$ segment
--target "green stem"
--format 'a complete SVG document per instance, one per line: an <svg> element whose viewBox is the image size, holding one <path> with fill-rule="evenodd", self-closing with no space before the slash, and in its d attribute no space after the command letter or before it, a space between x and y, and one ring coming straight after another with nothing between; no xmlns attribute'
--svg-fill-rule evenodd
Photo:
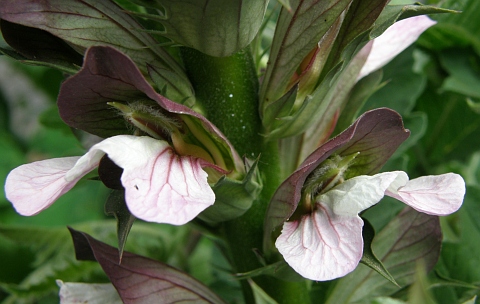
<svg viewBox="0 0 480 304"><path fill-rule="evenodd" d="M208 119L218 127L227 137L240 154L252 159L260 156L259 168L263 178L264 186L261 195L244 215L234 220L225 222L223 226L226 240L235 272L247 272L262 267L254 251L261 251L263 235L263 223L268 202L280 183L280 169L277 142L265 142L262 136L262 126L258 111L258 82L252 58L250 52L245 50L229 57L211 57L191 49L183 48L182 55L188 75L194 87L196 100L203 108ZM288 282L267 276L254 277L254 281L279 303L309 303L309 297L305 282ZM242 281L246 303L254 303L252 292L247 282Z"/></svg>

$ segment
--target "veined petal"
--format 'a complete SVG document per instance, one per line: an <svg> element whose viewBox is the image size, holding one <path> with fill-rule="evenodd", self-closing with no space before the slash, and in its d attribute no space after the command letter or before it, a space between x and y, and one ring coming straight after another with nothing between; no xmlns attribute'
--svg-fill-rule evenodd
<svg viewBox="0 0 480 304"><path fill-rule="evenodd" d="M460 175L452 173L449 173L436 176L424 176L409 181L402 187L390 187L385 194L401 201L415 209L421 212L432 215L448 215L458 210L462 204L465 193L465 183L463 179Z"/></svg>
<svg viewBox="0 0 480 304"><path fill-rule="evenodd" d="M117 291L113 285L109 283L101 284L75 283L68 282L64 282L58 279L56 282L60 288L59 295L61 304L85 303L94 304L98 304L109 303L114 304L118 303L119 304L123 303Z"/></svg>
<svg viewBox="0 0 480 304"><path fill-rule="evenodd" d="M141 137L121 135L106 139L94 147L107 153L110 159L124 169L121 179L122 183L125 188L125 198L130 212L138 218L148 221L181 225L190 221L202 211L214 203L215 199L214 193L207 181L208 174L201 168L212 165L201 159L189 156L178 156L167 142L161 141L148 137Z"/></svg>
<svg viewBox="0 0 480 304"><path fill-rule="evenodd" d="M354 270L357 266L362 256L363 248L362 230L363 222L358 215L352 216L335 214L329 206L321 203L317 203L315 212L304 216L299 221L285 222L281 234L277 239L275 244L287 263L297 272L304 277L308 279L321 281L330 280L343 276Z"/></svg>
<svg viewBox="0 0 480 304"><path fill-rule="evenodd" d="M47 208L61 196L67 192L85 175L98 166L100 160L105 154L102 150L97 148L101 143L94 145L83 157L70 157L45 160L23 165L11 171L7 179L5 186L5 190L8 200L11 201L18 213L28 216L37 214Z"/></svg>
<svg viewBox="0 0 480 304"><path fill-rule="evenodd" d="M74 167L80 157L67 157L65 158L50 159L23 165L11 171L7 177L5 187L5 191L7 199L12 202L13 206L19 214L27 216L34 215L47 208L62 195L71 189L78 181L81 177L94 168L85 168L84 172L79 172L72 178L67 180L65 177L68 171Z"/></svg>
<svg viewBox="0 0 480 304"><path fill-rule="evenodd" d="M382 67L414 42L428 28L436 23L436 22L424 15L409 18L396 22L391 26L380 36L374 39L373 46L368 58L359 75L358 78L359 79Z"/></svg>
<svg viewBox="0 0 480 304"><path fill-rule="evenodd" d="M395 171L393 172L385 172L370 176L363 175L351 178L340 184L329 191L319 196L316 201L330 206L335 214L339 215L354 216L358 215L358 213L378 203L384 196L386 191L392 183L396 183L401 186L405 185L405 177L408 182L408 177L405 172L399 171Z"/></svg>

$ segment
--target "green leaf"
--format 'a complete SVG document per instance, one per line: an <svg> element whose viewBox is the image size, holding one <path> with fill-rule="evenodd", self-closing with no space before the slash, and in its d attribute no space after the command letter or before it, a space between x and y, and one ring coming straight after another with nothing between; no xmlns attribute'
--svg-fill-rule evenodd
<svg viewBox="0 0 480 304"><path fill-rule="evenodd" d="M435 304L436 303L428 289L429 287L429 283L426 274L425 268L422 262L417 263L414 281L414 283L410 286L408 294L409 303Z"/></svg>
<svg viewBox="0 0 480 304"><path fill-rule="evenodd" d="M462 304L474 304L478 301L476 301L477 299L477 295L472 298L468 300L463 302Z"/></svg>
<svg viewBox="0 0 480 304"><path fill-rule="evenodd" d="M40 114L39 118L39 122L44 126L51 129L62 130L60 131L64 132L68 134L71 133L71 130L60 117L57 106L56 105L52 105L47 109Z"/></svg>
<svg viewBox="0 0 480 304"><path fill-rule="evenodd" d="M267 293L252 280L249 279L248 282L250 285L253 291L254 295L255 303L260 304L279 304L275 300L270 297Z"/></svg>
<svg viewBox="0 0 480 304"><path fill-rule="evenodd" d="M472 45L475 49L477 54L480 54L480 21L477 17L477 14L480 9L480 3L475 0L448 0L444 1L440 1L439 5L446 8L450 8L462 12L459 14L444 14L432 17L440 22L420 40L422 44L438 50L456 46L465 46Z"/></svg>
<svg viewBox="0 0 480 304"><path fill-rule="evenodd" d="M433 275L433 279L432 277L428 278L431 283L431 287L443 287L450 286L466 288L473 289L479 289L480 291L480 286L465 282L449 278L443 275L438 271L435 271Z"/></svg>
<svg viewBox="0 0 480 304"><path fill-rule="evenodd" d="M377 272L385 278L390 281L394 284L400 287L395 280L382 263L376 256L372 249L372 244L375 235L375 231L372 225L368 221L364 219L364 224L362 234L364 242L363 253L362 258L360 262L368 266Z"/></svg>
<svg viewBox="0 0 480 304"><path fill-rule="evenodd" d="M396 57L388 64L383 69L383 77L384 85L369 98L360 112L362 112L380 107L387 107L399 112L402 116L407 115L412 111L418 98L426 88L427 78L424 74L415 73L413 69L414 65L414 48L410 47Z"/></svg>
<svg viewBox="0 0 480 304"><path fill-rule="evenodd" d="M480 102L477 102L469 98L467 98L467 104L472 110L478 114L480 114Z"/></svg>
<svg viewBox="0 0 480 304"><path fill-rule="evenodd" d="M405 128L411 130L411 136L400 146L392 157L393 158L399 157L405 154L407 150L415 146L421 139L425 134L427 128L428 122L428 118L427 114L420 112L415 112L404 116L404 120Z"/></svg>
<svg viewBox="0 0 480 304"><path fill-rule="evenodd" d="M394 298L386 297L378 297L373 299L369 302L367 303L371 304L408 304L405 302Z"/></svg>
<svg viewBox="0 0 480 304"><path fill-rule="evenodd" d="M454 48L456 49L451 49L441 52L439 58L443 68L450 74L445 80L441 88L443 90L450 91L465 95L469 97L480 98L480 60L478 56L467 49L462 49Z"/></svg>
<svg viewBox="0 0 480 304"><path fill-rule="evenodd" d="M5 183L6 177L11 170L25 162L24 152L22 150L19 144L12 135L0 129L0 182L3 186ZM10 207L11 205L7 202L4 191L0 195L0 207L6 206Z"/></svg>
<svg viewBox="0 0 480 304"><path fill-rule="evenodd" d="M477 151L480 144L480 138L478 135L480 131L480 121L477 114L469 107L465 101L465 97L454 93L444 92L439 94L433 90L428 90L418 99L416 110L427 113L428 117L428 126L425 135L420 142L424 151L424 160L427 162L422 165L429 167L449 160L458 159L465 159L474 152Z"/></svg>
<svg viewBox="0 0 480 304"><path fill-rule="evenodd" d="M460 299L469 295L469 292L474 292L478 294L478 290L480 279L480 272L477 266L480 262L480 243L475 241L480 238L480 226L478 222L478 211L480 208L480 187L467 187L466 195L463 206L451 219L455 225L455 227L459 234L459 239L457 243L449 242L443 244L441 260L442 264L438 271L441 275L442 279L440 282L443 288L434 288L436 294L441 292L449 288L453 290L456 299ZM477 290L470 286L466 289L461 289L447 286L455 286L450 283L457 283L463 282L463 288L468 284L477 286ZM433 283L435 284L439 283L437 279ZM449 280L445 283L445 277Z"/></svg>
<svg viewBox="0 0 480 304"><path fill-rule="evenodd" d="M170 39L175 43L195 49L210 56L219 57L229 56L248 46L255 37L261 25L268 1L264 0L233 0L229 1L217 0L158 0L152 1L134 0L135 3L160 11L161 15L137 14L142 17L160 22L163 26L164 30L161 35Z"/></svg>
<svg viewBox="0 0 480 304"><path fill-rule="evenodd" d="M377 235L372 246L377 256L401 286L410 285L414 280L416 263L419 259L423 259L428 270L433 268L439 256L441 241L441 234L438 217L424 214L407 207L384 228ZM359 301L364 301L380 296L387 296L396 292L400 289L369 268L360 266L355 271L339 280L332 290L326 303L347 303Z"/></svg>
<svg viewBox="0 0 480 304"><path fill-rule="evenodd" d="M14 227L2 226L0 229L0 235L16 243L29 247L35 255L35 260L32 266L33 270L18 284L0 284L0 288L11 294L8 300L12 303L31 303L49 295L57 293L58 289L55 283L55 279L60 278L70 281L78 281L82 279L101 278L101 271L98 266L92 265L85 265L85 267L81 267L79 262L73 261L72 257L73 253L73 248L68 238L68 234L65 228L37 228Z"/></svg>

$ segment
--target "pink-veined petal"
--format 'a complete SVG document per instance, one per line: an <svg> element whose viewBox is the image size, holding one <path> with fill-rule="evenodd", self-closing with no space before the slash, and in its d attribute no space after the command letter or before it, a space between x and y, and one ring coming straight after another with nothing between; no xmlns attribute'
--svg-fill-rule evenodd
<svg viewBox="0 0 480 304"><path fill-rule="evenodd" d="M437 23L426 16L422 15L409 18L396 22L391 26L381 35L374 40L372 49L357 79L359 79L382 67L417 40L417 39L427 28Z"/></svg>
<svg viewBox="0 0 480 304"><path fill-rule="evenodd" d="M66 173L73 167L80 157L66 157L39 161L23 165L12 170L7 177L5 185L5 191L7 199L11 202L18 213L22 215L29 216L37 214L48 207L62 195L71 189L81 177L70 180L65 179Z"/></svg>
<svg viewBox="0 0 480 304"><path fill-rule="evenodd" d="M392 183L401 182L408 175L401 171L379 173L372 176L361 175L349 179L323 194L318 197L316 201L321 202L330 206L335 214L340 215L356 216L360 212L378 203L384 196L386 191Z"/></svg>
<svg viewBox="0 0 480 304"><path fill-rule="evenodd" d="M328 205L317 203L316 209L312 214L304 215L300 221L285 222L281 234L277 239L275 244L287 263L297 272L304 277L308 279L320 281L331 280L345 275L354 270L357 266L362 256L363 248L362 230L363 222L358 215L352 216L348 216L336 215Z"/></svg>
<svg viewBox="0 0 480 304"><path fill-rule="evenodd" d="M214 203L215 199L214 193L207 181L208 174L201 168L209 165L206 161L194 157L177 155L167 142L161 141L148 137L140 137L121 135L109 138L96 145L96 148L101 150L108 154L109 158L124 169L121 180L125 190L125 198L130 212L137 217L146 221L179 225L185 224L194 218L202 211Z"/></svg>
<svg viewBox="0 0 480 304"><path fill-rule="evenodd" d="M460 175L451 173L434 176L424 176L408 181L405 186L396 188L397 190L390 188L385 194L401 201L415 209L421 212L432 215L448 215L458 210L462 204L465 193L465 183L463 179Z"/></svg>

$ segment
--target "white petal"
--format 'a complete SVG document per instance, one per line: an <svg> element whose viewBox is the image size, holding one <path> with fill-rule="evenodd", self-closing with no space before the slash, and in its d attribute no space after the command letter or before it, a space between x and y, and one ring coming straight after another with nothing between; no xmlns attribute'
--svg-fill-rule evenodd
<svg viewBox="0 0 480 304"><path fill-rule="evenodd" d="M359 79L382 67L413 43L427 28L437 23L426 16L422 15L409 18L396 22L391 26L381 35L374 40L373 47L367 60L359 75Z"/></svg>
<svg viewBox="0 0 480 304"><path fill-rule="evenodd" d="M335 187L329 191L319 196L316 201L330 206L335 214L340 215L356 216L360 212L378 203L383 197L388 187L393 183L398 183L405 179L406 174L401 171L395 171L393 172L389 172L381 173L371 176L362 175L349 179Z"/></svg>
<svg viewBox="0 0 480 304"><path fill-rule="evenodd" d="M427 176L421 177L411 180L403 187L399 187L397 191L391 188L389 188L386 194L399 200L410 206L418 211L432 215L448 215L458 210L462 204L465 193L465 183L463 179L460 175L451 173L435 176Z"/></svg>
<svg viewBox="0 0 480 304"><path fill-rule="evenodd" d="M284 223L283 229L281 234L277 239L275 244L287 263L297 272L304 277L308 279L321 281L330 280L343 276L354 270L357 266L362 256L363 248L362 230L363 222L357 215L353 216L335 215L328 205L320 204L317 203L316 208L313 214L303 216L300 221L288 222Z"/></svg>
<svg viewBox="0 0 480 304"><path fill-rule="evenodd" d="M62 195L68 191L85 175L97 167L100 160L105 154L102 150L98 148L104 142L94 145L83 157L69 157L45 160L23 165L13 170L7 178L5 189L8 198L13 204L18 213L29 216L34 215L47 208ZM109 142L110 138L103 141Z"/></svg>
<svg viewBox="0 0 480 304"><path fill-rule="evenodd" d="M118 293L112 284L98 284L76 283L63 282L60 280L56 280L57 284L60 288L59 296L61 304L87 303L90 304L103 304L108 303L114 304L118 303L119 304L123 303Z"/></svg>
<svg viewBox="0 0 480 304"><path fill-rule="evenodd" d="M45 160L23 165L11 171L6 180L5 189L6 197L11 202L18 213L28 216L34 215L47 208L62 195L71 189L81 177L77 174L76 178L68 180L65 177L68 171L72 169L77 161L81 157L69 157L65 158L61 158Z"/></svg>
<svg viewBox="0 0 480 304"><path fill-rule="evenodd" d="M178 156L167 143L149 137L117 136L105 140L95 147L106 152L111 160L124 169L121 180L126 192L125 196L128 208L133 215L146 221L179 225L189 222L201 212L214 203L215 199L214 193L207 181L207 173L201 168L205 161L189 156Z"/></svg>

